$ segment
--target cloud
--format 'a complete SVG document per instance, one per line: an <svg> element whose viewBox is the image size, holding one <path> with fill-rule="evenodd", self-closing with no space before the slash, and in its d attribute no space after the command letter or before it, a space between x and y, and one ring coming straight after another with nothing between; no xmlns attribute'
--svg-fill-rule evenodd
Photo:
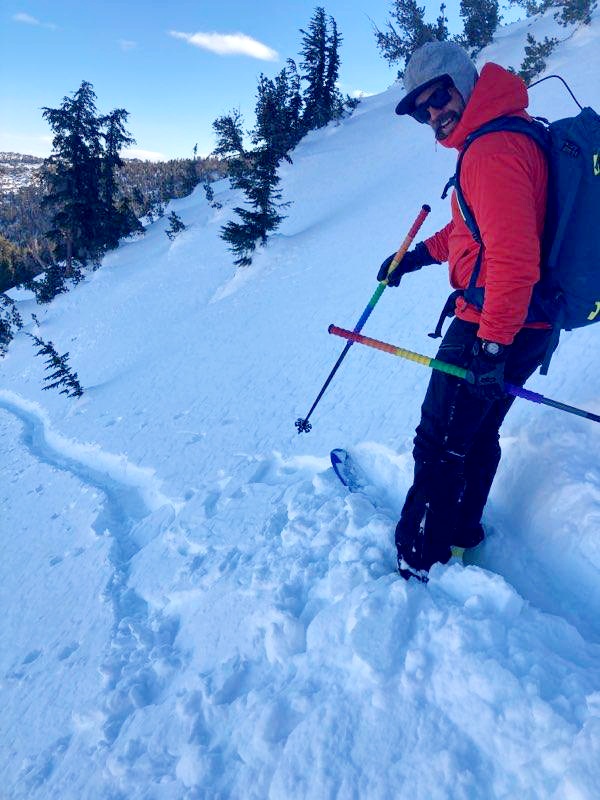
<svg viewBox="0 0 600 800"><path fill-rule="evenodd" d="M36 18L29 14L24 12L20 12L13 15L12 19L16 22L29 25L43 27L54 30L58 27L54 23L45 23Z"/></svg>
<svg viewBox="0 0 600 800"><path fill-rule="evenodd" d="M244 55L261 60L270 61L276 61L279 57L278 53L264 44L242 33L224 34L199 32L191 34L175 31L169 31L171 36L185 41L192 45L215 53L219 55Z"/></svg>
<svg viewBox="0 0 600 800"><path fill-rule="evenodd" d="M137 47L137 42L131 40L127 40L121 39L118 43L122 51L126 52L131 50Z"/></svg>

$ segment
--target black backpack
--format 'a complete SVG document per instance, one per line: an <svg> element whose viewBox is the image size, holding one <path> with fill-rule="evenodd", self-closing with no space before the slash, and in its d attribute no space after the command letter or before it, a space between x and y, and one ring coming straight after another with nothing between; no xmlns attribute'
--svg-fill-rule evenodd
<svg viewBox="0 0 600 800"><path fill-rule="evenodd" d="M600 117L591 107L584 107L577 116L549 122L539 119L530 121L514 116L504 116L490 121L469 135L458 159L456 173L447 184L442 197L454 186L461 212L471 233L480 246L478 257L467 289L454 292L447 302L433 337L439 338L444 318L452 315L456 298L461 295L476 308L483 308L484 290L476 286L481 266L484 247L475 218L466 201L460 186L460 172L463 158L470 145L481 136L492 132L505 131L521 133L533 139L546 154L549 170L547 208L542 246L541 278L534 288L527 321L548 321L553 327L553 336L540 373L547 374L551 357L558 344L560 331L581 327L600 320Z"/></svg>

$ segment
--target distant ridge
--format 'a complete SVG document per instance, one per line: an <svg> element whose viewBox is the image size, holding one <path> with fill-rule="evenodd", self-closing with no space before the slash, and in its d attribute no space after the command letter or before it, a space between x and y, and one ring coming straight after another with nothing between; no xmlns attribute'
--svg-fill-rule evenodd
<svg viewBox="0 0 600 800"><path fill-rule="evenodd" d="M5 193L17 190L32 183L33 177L36 170L40 168L44 161L43 158L31 155L12 152L0 152L0 192Z"/></svg>

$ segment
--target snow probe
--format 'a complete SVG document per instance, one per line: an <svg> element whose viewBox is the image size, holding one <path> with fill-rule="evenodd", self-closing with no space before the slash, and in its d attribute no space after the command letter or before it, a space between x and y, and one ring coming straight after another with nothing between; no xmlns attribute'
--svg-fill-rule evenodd
<svg viewBox="0 0 600 800"><path fill-rule="evenodd" d="M380 282L355 326L353 332L360 332L388 284L388 279L400 263L409 248L431 209L428 205L423 205L401 246L396 253L388 269L386 278ZM312 427L309 421L310 417L330 383L349 350L354 342L349 340L325 382L306 417L297 419L295 425L299 434L303 432L309 433Z"/></svg>
<svg viewBox="0 0 600 800"><path fill-rule="evenodd" d="M329 333L346 339L350 342L356 342L420 364L427 367L453 375L470 383L474 383L475 379L472 372L464 368L433 358L428 357L360 334L355 331L350 331L331 324L328 329ZM600 423L600 415L551 399L530 390L505 382L505 390L507 394L541 404Z"/></svg>

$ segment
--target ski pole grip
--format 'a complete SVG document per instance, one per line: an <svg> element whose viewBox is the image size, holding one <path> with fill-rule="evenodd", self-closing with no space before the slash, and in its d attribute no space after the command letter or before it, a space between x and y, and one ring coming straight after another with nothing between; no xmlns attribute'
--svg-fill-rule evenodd
<svg viewBox="0 0 600 800"><path fill-rule="evenodd" d="M414 240L417 234L431 210L430 205L424 204L412 225L406 237L394 257L388 269L387 275L382 283L387 285L389 277L398 266Z"/></svg>
<svg viewBox="0 0 600 800"><path fill-rule="evenodd" d="M427 204L424 204L421 209L406 238L414 239L418 231L424 222L426 218L431 211L431 207Z"/></svg>

